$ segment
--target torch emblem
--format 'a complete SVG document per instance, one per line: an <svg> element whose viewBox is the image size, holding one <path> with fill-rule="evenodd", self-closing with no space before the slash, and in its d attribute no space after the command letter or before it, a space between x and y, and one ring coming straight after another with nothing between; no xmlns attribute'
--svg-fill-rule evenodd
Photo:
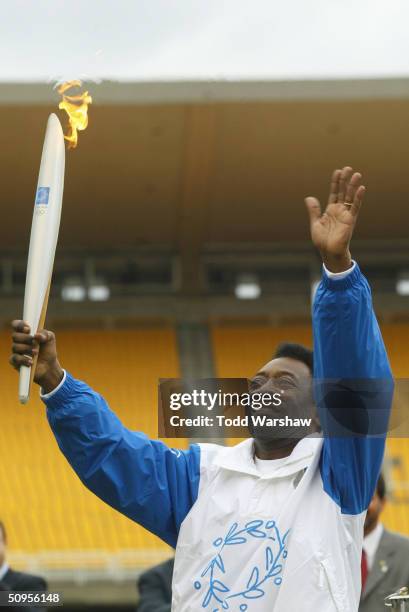
<svg viewBox="0 0 409 612"><path fill-rule="evenodd" d="M35 202L36 205L48 205L49 199L50 188L48 187L38 187Z"/></svg>

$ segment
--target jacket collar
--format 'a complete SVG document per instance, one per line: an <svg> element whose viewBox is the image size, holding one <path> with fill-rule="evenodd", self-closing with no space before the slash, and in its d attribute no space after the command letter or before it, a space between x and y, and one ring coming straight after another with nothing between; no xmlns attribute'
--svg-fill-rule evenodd
<svg viewBox="0 0 409 612"><path fill-rule="evenodd" d="M254 461L254 440L251 438L240 443L233 447L226 447L219 453L215 460L215 464L224 469L260 477ZM310 465L314 456L321 448L321 438L316 436L306 437L300 440L294 448L292 452L281 465L271 476L263 474L263 478L273 479L290 475L296 473Z"/></svg>

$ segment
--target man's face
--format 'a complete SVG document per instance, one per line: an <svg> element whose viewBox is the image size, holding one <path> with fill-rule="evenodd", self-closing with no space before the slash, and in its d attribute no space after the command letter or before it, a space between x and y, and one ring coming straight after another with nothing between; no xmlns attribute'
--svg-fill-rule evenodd
<svg viewBox="0 0 409 612"><path fill-rule="evenodd" d="M270 418L283 418L287 415L293 419L298 418L312 418L311 426L301 430L285 427L259 427L251 424L250 430L254 438L272 443L276 440L281 445L286 441L294 442L318 429L316 415L312 393L312 377L308 366L302 362L292 358L280 357L273 360L264 365L250 381L250 393L280 393L281 405L264 407L259 410L250 410L249 415L265 415Z"/></svg>
<svg viewBox="0 0 409 612"><path fill-rule="evenodd" d="M6 555L6 543L5 539L4 534L1 528L0 529L0 565L2 565L4 563Z"/></svg>
<svg viewBox="0 0 409 612"><path fill-rule="evenodd" d="M364 531L365 535L371 532L376 526L379 520L380 515L383 510L385 503L385 499L380 498L376 491L368 507L364 525Z"/></svg>

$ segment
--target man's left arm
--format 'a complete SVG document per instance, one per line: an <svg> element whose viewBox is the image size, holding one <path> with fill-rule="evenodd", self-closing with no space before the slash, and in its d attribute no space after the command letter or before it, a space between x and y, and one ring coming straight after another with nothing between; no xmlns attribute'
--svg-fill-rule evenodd
<svg viewBox="0 0 409 612"><path fill-rule="evenodd" d="M316 401L325 436L320 466L325 489L337 502L345 513L356 514L366 510L375 489L383 458L390 403L391 373L383 341L373 309L370 287L356 264L354 270L341 280L328 277L325 272L315 298L313 311L314 333L314 369Z"/></svg>
<svg viewBox="0 0 409 612"><path fill-rule="evenodd" d="M357 265L352 263L349 246L365 190L361 184L361 175L348 167L333 173L328 205L323 214L316 198L307 198L306 202L310 215L312 240L321 253L325 268L333 275L325 272L316 293L313 310L314 342L314 372L316 401L325 436L320 466L325 490L338 504L344 513L357 514L366 509L372 497L382 463L391 397L392 377L383 341L373 309L370 287Z"/></svg>

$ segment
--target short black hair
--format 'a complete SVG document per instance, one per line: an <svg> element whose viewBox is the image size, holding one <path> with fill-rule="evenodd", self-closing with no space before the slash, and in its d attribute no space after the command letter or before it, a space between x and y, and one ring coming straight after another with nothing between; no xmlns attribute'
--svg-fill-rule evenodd
<svg viewBox="0 0 409 612"><path fill-rule="evenodd" d="M384 477L382 473L380 473L377 483L376 490L376 492L378 496L381 500L384 500L386 496L386 485Z"/></svg>
<svg viewBox="0 0 409 612"><path fill-rule="evenodd" d="M8 541L7 540L6 530L5 527L4 523L0 520L0 532L2 533L4 542Z"/></svg>
<svg viewBox="0 0 409 612"><path fill-rule="evenodd" d="M312 376L313 372L313 351L310 349L300 344L296 343L285 342L278 345L275 352L273 358L279 358L284 357L294 359L299 361L305 364L309 369Z"/></svg>

